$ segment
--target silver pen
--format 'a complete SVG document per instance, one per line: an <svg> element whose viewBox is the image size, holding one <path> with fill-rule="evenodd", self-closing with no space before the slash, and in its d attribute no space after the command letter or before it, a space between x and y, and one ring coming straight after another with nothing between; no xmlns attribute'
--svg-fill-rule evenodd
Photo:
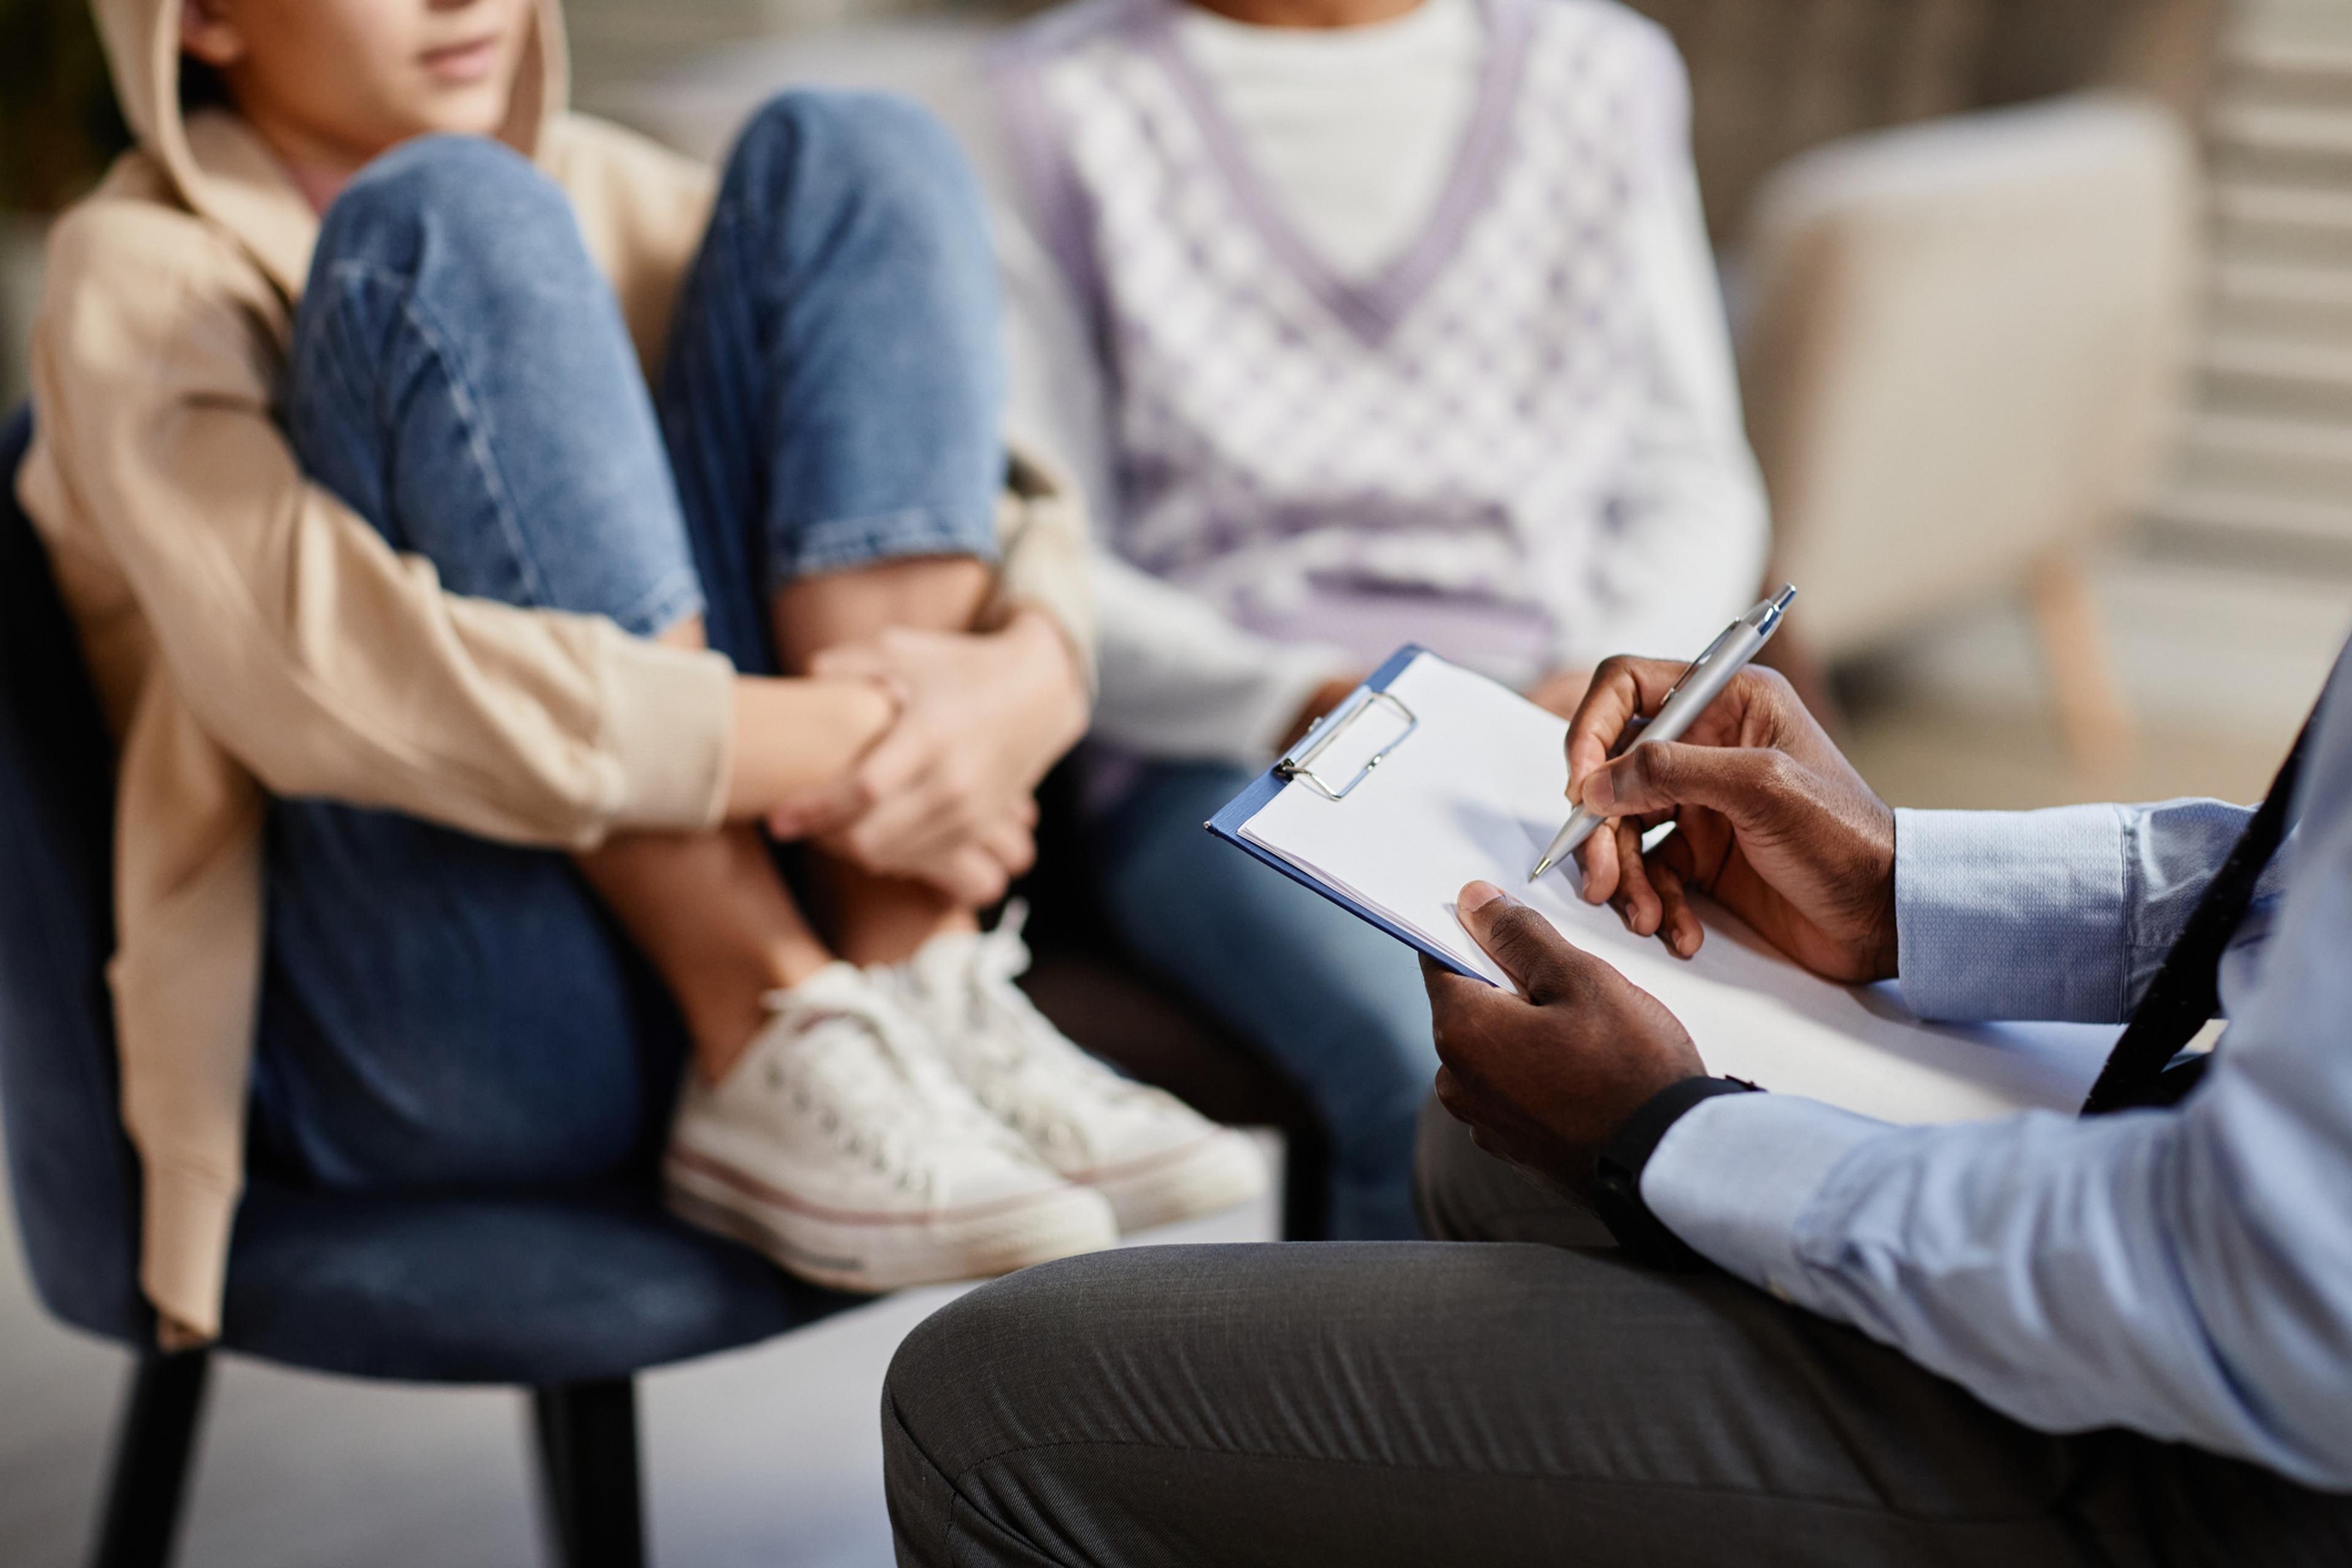
<svg viewBox="0 0 2352 1568"><path fill-rule="evenodd" d="M1729 626L1685 668L1667 695L1656 715L1644 723L1631 745L1676 741L1773 635L1796 592L1793 585L1785 585L1777 595L1761 603ZM1604 819L1579 805L1574 809L1528 878L1532 883L1579 847Z"/></svg>

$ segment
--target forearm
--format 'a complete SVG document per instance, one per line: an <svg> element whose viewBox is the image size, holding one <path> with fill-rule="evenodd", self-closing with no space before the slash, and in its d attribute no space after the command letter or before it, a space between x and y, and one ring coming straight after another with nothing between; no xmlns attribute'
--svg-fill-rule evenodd
<svg viewBox="0 0 2352 1568"><path fill-rule="evenodd" d="M729 765L726 816L730 821L756 820L846 774L889 727L897 707L887 689L877 681L856 679L781 679L741 677L734 682L733 717L734 741Z"/></svg>
<svg viewBox="0 0 2352 1568"><path fill-rule="evenodd" d="M2171 1117L2114 1117L2081 1122L2043 1112L1950 1127L1892 1127L1789 1096L1743 1095L1707 1100L1680 1119L1661 1142L1640 1184L1649 1210L1698 1253L1783 1300L1863 1330L2024 1424L2063 1433L2115 1425L2269 1464L2317 1484L2342 1485L2344 1459L2326 1456L2343 1428L2302 1350L2331 1304L2285 1284L2296 1268L2234 1204L2242 1194L2214 1131Z"/></svg>
<svg viewBox="0 0 2352 1568"><path fill-rule="evenodd" d="M1792 1097L1744 1094L1704 1102L1672 1124L1639 1176L1641 1196L1673 1233L1718 1264L1802 1306L1855 1325L2030 1426L2068 1431L2114 1425L2253 1459L2317 1486L2352 1485L2352 1378L2340 1347L2352 1339L2352 1298L2340 1260L2352 1254L2352 1208L2343 1201L2352 1100L2345 1091L2342 1019L2352 1016L2352 974L2342 963L2343 931L2352 928L2352 826L2327 817L2325 784L2292 857L2296 874L2259 942L2261 963L2223 985L2231 1024L2198 1092L2177 1110L2072 1119L2042 1111L1952 1126L1893 1127ZM2208 802L2112 811L2107 853L2121 853L2130 900L2105 984L2127 984L2144 937L2179 929L2171 907L2194 899L2193 864L2210 868L2241 814ZM2045 826L2028 816L1999 826L2011 855ZM2019 961L2008 949L1980 954L1990 967ZM2036 886L2011 879L2011 903ZM2044 901L2063 907L2063 883Z"/></svg>
<svg viewBox="0 0 2352 1568"><path fill-rule="evenodd" d="M2126 1016L2248 817L2245 809L2216 801L2179 801L2149 806L2084 805L2022 813L1896 812L1895 882L1900 978L1908 1005L1924 1016L1948 1019L2029 1019L2116 1023Z"/></svg>

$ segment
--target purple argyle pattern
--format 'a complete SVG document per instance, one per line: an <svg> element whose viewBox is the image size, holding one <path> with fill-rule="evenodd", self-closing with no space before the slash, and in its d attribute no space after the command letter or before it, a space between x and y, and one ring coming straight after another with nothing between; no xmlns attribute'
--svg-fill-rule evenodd
<svg viewBox="0 0 2352 1568"><path fill-rule="evenodd" d="M1445 193L1421 236L1373 279L1337 277L1266 195L1235 132L1170 26L1170 0L1097 0L1031 30L1018 68L1002 73L1016 138L1048 237L1093 307L1117 389L1118 548L1147 570L1193 587L1246 625L1297 626L1320 595L1400 593L1479 603L1539 620L1587 602L1590 556L1608 524L1609 497L1648 394L1644 298L1629 267L1628 202L1675 146L1685 105L1680 65L1654 26L1601 0L1488 0L1486 73Z"/></svg>

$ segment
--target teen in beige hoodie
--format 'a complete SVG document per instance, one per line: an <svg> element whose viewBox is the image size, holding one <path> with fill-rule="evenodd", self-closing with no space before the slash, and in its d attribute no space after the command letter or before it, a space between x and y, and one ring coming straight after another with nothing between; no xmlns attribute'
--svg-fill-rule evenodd
<svg viewBox="0 0 2352 1568"><path fill-rule="evenodd" d="M581 921L576 910L511 907L565 852L668 984L695 1055L674 1157L698 1126L696 1211L793 1257L796 1225L827 1224L831 1262L803 1271L872 1287L1003 1267L1108 1238L1104 1199L1061 1178L1215 1140L1166 1106L1132 1107L1004 997L1006 961L969 915L1025 863L1029 788L1082 727L1090 633L1079 519L1025 464L962 531L694 516L702 575L740 565L764 580L675 584L638 618L526 584L503 592L409 511L515 476L491 417L530 415L468 403L466 362L531 372L608 357L659 374L677 302L728 268L686 279L714 210L712 173L565 108L561 20L554 0L97 0L120 98L140 143L56 229L33 352L37 435L19 492L46 540L121 746L114 987L126 1122L145 1167L142 1284L171 1341L212 1337L239 1189L256 1039L275 1009L419 1005L383 1030L278 1026L278 1101L257 1131L299 1178L337 1185L545 1179L628 1158L630 1129L551 1158L438 1143L437 1118L486 1097L527 1118L599 1084L593 1048L564 1060L568 1032L658 1057L662 1028L612 1019L626 977L514 975L532 994L498 994L518 939L500 921ZM430 453L376 384L321 413L312 395L334 379L289 362L349 329L304 301L322 274L362 293L393 234L456 247L455 275L521 300L557 288L499 265L501 239L610 286L601 308L538 338L439 345L452 453ZM909 346L906 321L808 330L855 364L871 330L883 397L803 410L799 367L756 362L730 460L750 472L786 461L761 440L855 454L944 384L968 431L992 366L924 363L993 339L986 322ZM961 210L890 212L887 160L924 139L903 110L869 101L785 104L759 121L737 158L754 216L772 227L825 215L759 206L812 201L811 145L844 144L830 223L903 223L919 250L961 254ZM651 428L611 386L539 386L545 485L488 499L561 544L687 560L670 487L592 526L539 513L594 494L599 475L664 462ZM1086 1146L1077 1163L982 1135L958 1057L914 1016L929 1001L1052 1058L1058 1136ZM335 990L371 963L368 887L394 892L412 861L452 847L421 974ZM488 987L498 1025L558 1057L519 1082L429 1035L438 992ZM761 817L786 834L824 834L835 948L803 923L757 834ZM331 843L354 930L341 946L298 905L336 877L265 857ZM1026 1247L956 1230L953 1193L1031 1215ZM612 405L614 452L565 448L567 399ZM335 1079L386 1077L327 1133L299 1124ZM866 1221L930 1238L926 1255L859 1258ZM677 428L694 401L664 397L673 451L708 455L717 437ZM343 441L348 474L330 486L293 435L310 418L310 458ZM389 372L342 342L340 390ZM719 635L721 607L749 604L762 625ZM314 261L323 210L350 251ZM908 969L899 990L833 958ZM688 510L710 511L712 486L687 475ZM840 260L804 243L811 279ZM424 465L426 496L387 481ZM908 1152L908 1132L965 1157ZM722 359L740 336L703 324ZM899 1115L920 1127L838 1125Z"/></svg>

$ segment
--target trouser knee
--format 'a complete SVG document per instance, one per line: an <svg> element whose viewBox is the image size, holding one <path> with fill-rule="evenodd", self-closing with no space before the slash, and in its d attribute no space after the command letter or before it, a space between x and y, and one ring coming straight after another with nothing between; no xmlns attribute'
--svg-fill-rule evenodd
<svg viewBox="0 0 2352 1568"><path fill-rule="evenodd" d="M850 225L859 238L888 243L908 259L921 258L939 266L993 270L987 250L985 211L975 177L951 134L931 112L908 100L882 93L794 89L772 97L750 120L728 161L723 200L751 204L813 237L838 235Z"/></svg>
<svg viewBox="0 0 2352 1568"><path fill-rule="evenodd" d="M294 326L285 397L287 436L306 473L375 526L394 547L430 559L451 592L520 605L606 616L635 633L657 632L703 605L659 429L619 300L588 252L564 190L515 151L487 139L436 135L406 142L364 168L328 211Z"/></svg>
<svg viewBox="0 0 2352 1568"><path fill-rule="evenodd" d="M556 183L517 151L488 137L436 134L411 139L369 163L339 195L322 219L312 270L356 261L383 272L415 277L440 254L463 258L465 274L478 288L529 283L551 266L591 267L567 196Z"/></svg>

